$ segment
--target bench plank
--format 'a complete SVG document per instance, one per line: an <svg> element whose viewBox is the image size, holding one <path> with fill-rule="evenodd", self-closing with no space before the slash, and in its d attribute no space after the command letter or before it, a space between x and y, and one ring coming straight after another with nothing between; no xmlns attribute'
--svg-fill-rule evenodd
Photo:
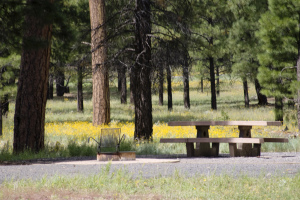
<svg viewBox="0 0 300 200"><path fill-rule="evenodd" d="M264 142L268 142L283 143L288 143L289 142L288 138L263 138L264 140Z"/></svg>
<svg viewBox="0 0 300 200"><path fill-rule="evenodd" d="M263 143L265 139L261 138L161 138L160 141L162 143L249 143L247 144L254 143Z"/></svg>
<svg viewBox="0 0 300 200"><path fill-rule="evenodd" d="M160 143L187 143L187 139L189 138L160 138Z"/></svg>
<svg viewBox="0 0 300 200"><path fill-rule="evenodd" d="M282 126L282 123L279 121L170 121L172 122L168 122L168 126Z"/></svg>

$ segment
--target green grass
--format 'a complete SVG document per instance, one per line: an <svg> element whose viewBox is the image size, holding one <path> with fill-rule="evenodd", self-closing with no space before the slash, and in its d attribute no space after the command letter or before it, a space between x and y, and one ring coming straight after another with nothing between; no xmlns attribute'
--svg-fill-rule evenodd
<svg viewBox="0 0 300 200"><path fill-rule="evenodd" d="M69 177L60 176L48 177L36 181L30 180L8 180L0 185L0 199L33 199L47 196L53 199L132 199L300 199L300 173L289 177L267 177L263 174L259 177L250 177L241 175L234 177L224 174L220 176L212 175L208 176L196 174L191 178L177 172L172 176L168 177L159 176L152 178L134 177L124 169L112 173L109 165L95 176L85 177L81 175ZM249 109L244 108L242 84L237 82L233 84L224 79L221 90L221 94L218 98L218 110L213 112L210 108L210 99L209 88L205 87L205 92L201 93L197 88L197 83L190 87L191 109L187 110L183 106L183 99L182 86L173 86L173 112L167 109L166 92L164 98L164 106L158 106L158 96L153 94L153 123L181 120L259 120L265 121L274 120L273 106L258 107L255 98L254 86L250 84L249 93L251 104ZM26 151L22 154L12 155L13 127L14 105L13 101L10 105L10 111L3 124L6 131L0 139L0 162L77 156L95 156L97 149L95 144L72 140L72 138L62 137L63 138L51 137L46 138L45 149L38 153ZM71 94L61 98L56 97L47 102L46 122L86 121L92 122L91 84L87 82L84 86L85 92L84 113L78 113L75 92L75 84L70 83ZM137 155L186 154L185 144L161 144L156 141L152 143L134 142L130 137L121 146L121 151L136 151ZM129 96L127 105L121 105L119 95L116 91L116 83L112 82L111 95L111 120L121 122L134 121L134 106L129 103ZM288 126L289 130L285 132L269 130L271 135L275 137L284 137L298 133L296 115L296 110L285 107L286 113L283 127ZM262 152L300 152L300 139L297 137L286 144L267 143L262 145ZM228 153L228 144L220 144L220 153ZM274 103L270 99L269 103Z"/></svg>
<svg viewBox="0 0 300 200"><path fill-rule="evenodd" d="M218 110L214 111L210 109L210 97L209 88L206 87L204 93L201 93L198 88L199 82L196 78L191 78L190 93L191 109L185 109L183 105L183 99L182 84L179 86L180 78L174 78L173 97L173 111L167 110L167 95L165 90L164 97L164 106L158 106L158 94L153 94L153 123L173 121L194 120L255 120L270 121L274 120L274 115L273 106L258 107L257 104L255 89L253 85L249 83L249 96L251 97L250 108L245 108L243 101L243 90L241 82L232 82L225 79L222 82L221 95L217 98L218 106ZM38 154L25 153L26 155L20 156L12 155L13 129L14 102L10 102L10 110L7 117L3 119L4 133L0 140L0 160L10 160L39 158L46 157L61 157L91 155L96 151L96 147L81 141L75 141L71 138L63 137L47 137L45 143L46 149ZM91 84L87 81L84 86L84 93L85 97L84 104L84 113L77 112L76 89L75 84L70 83L71 94L67 94L63 97L55 97L47 102L46 115L46 122L86 121L92 122L92 115ZM127 138L126 143L123 144L124 149L135 151L139 154L151 154L155 155L162 154L185 154L185 144L159 144L156 140L154 143L136 144L131 138ZM117 122L134 122L134 106L129 103L129 94L128 97L128 104L124 105L120 104L120 97L117 91L116 82L111 82L111 120ZM286 133L270 130L270 136L279 137L286 137L287 135L294 135L298 132L296 114L296 109L291 109L285 106L285 119L283 128L287 125L289 129ZM287 152L300 151L300 140L298 136L287 144L279 144L271 143L262 145L262 152ZM220 149L220 153L228 153L228 145L221 144ZM54 152L53 150L58 140L60 143L60 148ZM274 103L270 98L269 103Z"/></svg>
<svg viewBox="0 0 300 200"><path fill-rule="evenodd" d="M267 177L263 173L258 177L249 177L246 175L241 175L234 177L225 174L217 176L213 174L208 176L204 175L196 174L192 177L188 177L176 171L172 176L167 177L159 176L151 178L143 178L142 174L134 178L132 174L127 171L125 167L113 172L110 169L110 163L106 167L101 169L98 174L86 177L81 175L77 175L70 177L61 176L47 177L35 181L29 180L22 180L18 181L8 180L0 185L0 198L12 197L9 199L15 199L22 197L26 199L30 199L34 197L50 196L54 199L86 198L93 199L188 199L296 199L300 199L300 173L290 177L285 176L283 177L279 176Z"/></svg>

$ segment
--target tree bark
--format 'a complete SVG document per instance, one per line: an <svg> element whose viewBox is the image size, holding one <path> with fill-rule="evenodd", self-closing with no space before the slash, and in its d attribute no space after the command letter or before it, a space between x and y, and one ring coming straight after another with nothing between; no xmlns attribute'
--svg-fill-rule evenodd
<svg viewBox="0 0 300 200"><path fill-rule="evenodd" d="M52 28L52 24L46 24L37 13L39 13L42 5L46 3L53 3L53 0L46 1L45 3L37 4L36 0L27 0L27 6L32 7L32 12L27 12L25 19L25 27L23 39L23 48L21 58L20 75L18 81L18 86L15 109L14 124L14 135L13 152L18 153L28 149L32 151L37 152L44 148L44 136L45 112L47 97L47 87L49 71L50 51L50 47ZM51 9L44 9L44 17L48 15L50 16ZM39 45L34 46L30 45L33 38Z"/></svg>
<svg viewBox="0 0 300 200"><path fill-rule="evenodd" d="M275 97L275 121L283 121L283 98L281 97Z"/></svg>
<svg viewBox="0 0 300 200"><path fill-rule="evenodd" d="M259 105L263 106L268 104L267 97L260 92L262 88L261 87L259 83L258 79L255 79L255 87L258 99L258 105Z"/></svg>
<svg viewBox="0 0 300 200"><path fill-rule="evenodd" d="M185 59L183 69L183 77L184 93L184 106L186 109L190 109L190 104L189 87L189 75L188 60L187 55L185 55Z"/></svg>
<svg viewBox="0 0 300 200"><path fill-rule="evenodd" d="M134 68L135 89L134 93L135 113L135 127L134 138L149 140L151 140L153 131L152 112L151 85L150 75L151 73L151 39L150 37L151 33L150 4L150 0L136 0L135 17L135 46L136 60Z"/></svg>
<svg viewBox="0 0 300 200"><path fill-rule="evenodd" d="M172 101L172 79L170 66L167 66L167 83L168 99L168 110L171 111L172 109L172 104L173 106Z"/></svg>
<svg viewBox="0 0 300 200"><path fill-rule="evenodd" d="M163 94L164 86L163 88L164 84L164 68L163 66L159 68L159 86L158 90L159 94L159 105L162 106L163 106Z"/></svg>
<svg viewBox="0 0 300 200"><path fill-rule="evenodd" d="M110 121L110 102L109 81L109 77L108 68L106 63L107 59L107 46L106 42L105 13L105 0L89 0L90 15L91 27L91 39L92 59L93 93L93 125L95 126L104 124L108 124Z"/></svg>
<svg viewBox="0 0 300 200"><path fill-rule="evenodd" d="M77 110L78 112L82 112L84 111L83 98L83 86L82 88L83 82L83 66L79 64L77 67L77 71L78 75L77 80Z"/></svg>
<svg viewBox="0 0 300 200"><path fill-rule="evenodd" d="M249 108L249 102L248 87L247 80L244 80L243 82L244 96L245 107L248 108Z"/></svg>
<svg viewBox="0 0 300 200"><path fill-rule="evenodd" d="M215 75L214 61L213 57L209 57L210 69L210 74L211 90L211 109L216 110L217 110L216 93Z"/></svg>
<svg viewBox="0 0 300 200"><path fill-rule="evenodd" d="M121 66L119 76L120 74L120 86L121 100L121 104L127 104L127 91L126 76L126 68L125 66Z"/></svg>

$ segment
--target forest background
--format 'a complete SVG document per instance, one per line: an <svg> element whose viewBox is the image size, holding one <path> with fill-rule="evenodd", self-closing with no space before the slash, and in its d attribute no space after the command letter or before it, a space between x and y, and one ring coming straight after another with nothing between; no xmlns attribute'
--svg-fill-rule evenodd
<svg viewBox="0 0 300 200"><path fill-rule="evenodd" d="M1 44L0 48L1 88L1 144L5 152L19 153L26 150L39 151L50 145L52 151L62 148L62 135L71 135L72 141L80 139L79 145L86 145L85 140L90 136L96 136L102 126L120 127L125 134L138 142L158 139L161 136L180 137L174 129L167 129L165 122L177 120L272 120L283 121L286 128L293 135L299 131L299 93L300 65L299 60L300 38L299 24L300 2L291 0L282 2L278 0L261 1L247 0L217 1L160 0L152 1L147 0L97 1L78 0L68 1L61 0L25 1L8 0L0 2ZM70 121L77 121L75 126L87 128L72 134L66 127L72 126ZM178 132L195 136L194 130L186 129ZM234 128L232 131L223 129L218 132L234 134ZM166 133L156 130L157 126L164 126ZM128 121L132 128L127 130L125 125ZM69 148L74 145L67 136ZM268 132L282 133L282 131L262 130ZM77 101L77 110L73 108ZM54 133L50 140L49 133ZM167 101L163 98L167 93ZM215 136L221 137L222 133Z"/></svg>

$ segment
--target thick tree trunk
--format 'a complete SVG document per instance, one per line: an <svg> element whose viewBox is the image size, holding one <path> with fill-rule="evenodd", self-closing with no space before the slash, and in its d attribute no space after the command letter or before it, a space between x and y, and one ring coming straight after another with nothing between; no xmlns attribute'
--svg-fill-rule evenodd
<svg viewBox="0 0 300 200"><path fill-rule="evenodd" d="M78 75L77 80L77 110L78 112L82 112L84 111L83 100L83 66L79 64L77 67L77 71Z"/></svg>
<svg viewBox="0 0 300 200"><path fill-rule="evenodd" d="M14 153L18 153L28 149L32 151L37 152L44 148L44 136L45 112L47 97L47 87L49 71L50 51L50 44L52 29L52 25L43 22L39 14L41 5L34 0L27 0L27 6L31 8L32 5L32 12L27 12L25 19L25 29L23 39L23 47L21 59L20 75L18 81L18 86L15 109L14 124L14 138L13 149ZM34 47L28 45L32 40L32 38L36 38L35 42L42 41L41 44ZM44 18L48 13L50 16L51 9L43 9ZM48 2L52 3L54 0L50 0Z"/></svg>
<svg viewBox="0 0 300 200"><path fill-rule="evenodd" d="M60 71L59 71L56 76L56 92L57 96L62 97L64 95L65 91L65 84L64 86L65 77L64 72Z"/></svg>
<svg viewBox="0 0 300 200"><path fill-rule="evenodd" d="M170 66L167 66L167 84L168 100L168 110L171 111L172 109L172 104L173 106L172 101L172 78Z"/></svg>
<svg viewBox="0 0 300 200"><path fill-rule="evenodd" d="M127 104L127 91L126 76L126 68L125 66L121 66L119 76L120 74L120 86L121 100L121 104Z"/></svg>
<svg viewBox="0 0 300 200"><path fill-rule="evenodd" d="M163 106L163 94L164 86L163 88L164 84L164 67L160 67L159 70L159 90L158 88L159 96L159 105L162 106Z"/></svg>
<svg viewBox="0 0 300 200"><path fill-rule="evenodd" d="M47 95L47 99L53 99L53 81L54 83L53 79L53 75L51 73L49 76L48 86Z"/></svg>
<svg viewBox="0 0 300 200"><path fill-rule="evenodd" d="M150 77L151 71L151 41L150 34L151 36L150 4L150 0L136 0L135 17L135 52L137 57L134 68L135 79L134 83L135 83L134 99L135 105L135 127L134 138L149 140L151 140L153 131L152 112L151 85Z"/></svg>
<svg viewBox="0 0 300 200"><path fill-rule="evenodd" d="M281 97L275 97L275 121L283 121L283 98Z"/></svg>
<svg viewBox="0 0 300 200"><path fill-rule="evenodd" d="M189 71L187 57L185 54L185 63L183 67L183 77L184 93L184 106L186 109L190 109L190 104L189 87Z"/></svg>
<svg viewBox="0 0 300 200"><path fill-rule="evenodd" d="M259 105L263 106L268 104L267 97L260 92L262 88L261 87L259 83L258 79L255 79L255 87L258 99L258 105Z"/></svg>
<svg viewBox="0 0 300 200"><path fill-rule="evenodd" d="M216 93L215 75L215 73L214 61L213 57L209 57L210 69L210 74L211 90L211 109L216 110L217 110Z"/></svg>
<svg viewBox="0 0 300 200"><path fill-rule="evenodd" d="M89 0L90 15L91 27L92 60L93 92L93 125L98 126L96 125L108 124L110 121L110 102L109 81L109 77L108 68L106 63L107 59L107 46L106 42L105 13L105 0Z"/></svg>
<svg viewBox="0 0 300 200"><path fill-rule="evenodd" d="M244 80L243 83L244 97L245 107L248 108L249 108L249 102L248 87L247 80Z"/></svg>

